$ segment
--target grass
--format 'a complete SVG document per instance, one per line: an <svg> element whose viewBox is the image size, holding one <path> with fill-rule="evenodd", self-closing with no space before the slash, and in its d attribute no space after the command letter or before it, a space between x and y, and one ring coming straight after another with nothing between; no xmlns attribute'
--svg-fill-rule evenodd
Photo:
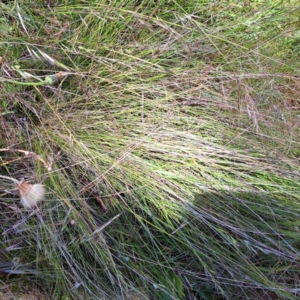
<svg viewBox="0 0 300 300"><path fill-rule="evenodd" d="M242 1L229 2L183 1L109 1L65 1L43 1L2 3L0 16L1 90L0 114L1 132L0 148L11 150L1 152L0 175L43 183L47 190L46 199L39 206L39 210L24 210L19 204L16 196L6 191L11 188L8 181L1 180L1 241L0 264L2 291L8 294L37 290L52 299L299 299L299 152L299 7L296 1L257 1L246 4Z"/></svg>

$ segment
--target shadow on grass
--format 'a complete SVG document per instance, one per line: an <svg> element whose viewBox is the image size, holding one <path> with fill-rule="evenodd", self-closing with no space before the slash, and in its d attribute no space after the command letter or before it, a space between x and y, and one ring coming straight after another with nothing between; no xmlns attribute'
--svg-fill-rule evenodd
<svg viewBox="0 0 300 300"><path fill-rule="evenodd" d="M283 195L268 194L264 192L209 192L196 194L193 201L178 206L180 219L165 221L163 216L159 219L159 211L149 203L148 212L126 209L107 226L103 227L115 214L114 207L105 214L96 205L92 210L100 216L91 220L75 220L72 207L68 210L57 207L58 211L49 208L52 202L47 203L48 209L42 209L43 223L39 222L34 213L18 212L15 205L6 206L12 199L3 198L1 214L1 231L0 272L6 285L22 283L30 285L34 281L46 294L67 295L73 298L88 297L96 298L123 297L129 299L134 292L138 295L136 299L298 299L299 255L300 240L298 223L300 211L292 196L288 199ZM85 232L84 227L85 221L97 222L98 230L91 233Z"/></svg>

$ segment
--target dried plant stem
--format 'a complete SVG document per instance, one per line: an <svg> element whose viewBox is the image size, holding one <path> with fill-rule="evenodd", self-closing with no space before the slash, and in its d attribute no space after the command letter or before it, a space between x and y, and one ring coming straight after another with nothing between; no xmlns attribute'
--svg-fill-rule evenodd
<svg viewBox="0 0 300 300"><path fill-rule="evenodd" d="M23 153L25 157L33 157L37 159L43 163L49 172L52 168L51 165L46 162L40 156L35 153L31 151L29 151L18 149L2 148L1 147L0 152L16 152Z"/></svg>
<svg viewBox="0 0 300 300"><path fill-rule="evenodd" d="M20 181L14 178L2 175L0 175L0 178L6 179L12 181L16 184L18 184L16 185L20 184Z"/></svg>

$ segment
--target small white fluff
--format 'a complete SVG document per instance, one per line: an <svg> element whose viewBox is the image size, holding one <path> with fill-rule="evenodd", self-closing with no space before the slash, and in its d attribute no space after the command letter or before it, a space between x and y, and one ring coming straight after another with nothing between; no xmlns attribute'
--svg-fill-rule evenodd
<svg viewBox="0 0 300 300"><path fill-rule="evenodd" d="M6 176L0 175L0 178L2 178L10 180L14 182L19 192L21 203L25 208L31 208L37 205L38 202L44 199L45 191L45 187L41 184L31 184L23 180L18 180L14 178Z"/></svg>
<svg viewBox="0 0 300 300"><path fill-rule="evenodd" d="M31 184L24 181L22 182L20 182L20 183L17 187L19 191L21 203L25 208L31 208L37 205L37 203L44 199L45 191L45 187L41 184Z"/></svg>

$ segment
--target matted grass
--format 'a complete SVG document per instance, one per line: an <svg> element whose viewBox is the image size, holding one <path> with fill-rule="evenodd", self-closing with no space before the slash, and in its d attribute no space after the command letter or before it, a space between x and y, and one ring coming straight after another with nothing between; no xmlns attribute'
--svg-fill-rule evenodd
<svg viewBox="0 0 300 300"><path fill-rule="evenodd" d="M109 1L50 1L47 5L41 1L16 1L12 4L1 3L0 27L1 75L1 147L33 152L25 156L21 152L1 151L1 175L28 179L45 185L48 194L37 210L26 211L18 204L18 198L6 191L11 188L8 181L1 180L1 235L0 271L12 276L0 278L5 284L3 289L19 292L37 288L52 299L299 299L299 190L299 67L297 42L299 38L299 9L296 2L258 1L245 5L244 1L208 3L201 1Z"/></svg>

